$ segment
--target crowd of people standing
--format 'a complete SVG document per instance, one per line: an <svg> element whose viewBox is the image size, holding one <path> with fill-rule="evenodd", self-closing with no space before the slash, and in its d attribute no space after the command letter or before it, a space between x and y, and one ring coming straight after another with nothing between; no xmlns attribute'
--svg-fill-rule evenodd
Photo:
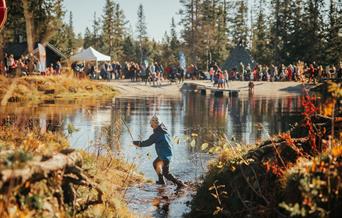
<svg viewBox="0 0 342 218"><path fill-rule="evenodd" d="M160 62L156 61L149 64L146 62L140 64L132 61L121 64L116 61L110 62L105 62L101 64L98 70L94 63L81 64L73 63L71 66L77 77L87 77L91 79L116 80L125 79L129 79L133 82L138 81L142 81L150 85L160 86L163 81L176 82L180 83L187 79L209 79L220 88L228 87L228 81L298 81L305 81L311 83L326 79L342 79L342 62L338 65L326 65L328 66L319 65L314 62L309 65L299 61L295 64L283 65L273 65L257 64L253 67L249 64L243 64L242 62L237 66L231 69L223 69L214 62L210 64L208 72L200 71L196 65L192 64L187 67L181 66L178 64L171 64L164 67ZM16 60L12 54L5 54L4 59L0 61L0 74L7 76L23 76L36 74L49 75L61 75L62 64L58 61L54 64L47 66L43 72L39 68L39 62L36 57L32 54L26 56L22 56Z"/></svg>
<svg viewBox="0 0 342 218"><path fill-rule="evenodd" d="M97 70L94 64L89 63L84 66L83 64L79 64L73 63L72 68L77 75L83 73L91 79L116 80L125 79L129 79L133 82L142 81L146 84L148 83L152 85L160 86L162 81L177 82L183 82L187 78L197 78L198 73L198 69L195 65L191 65L186 69L177 64L169 65L165 67L160 63L156 61L151 64L143 63L144 64L139 64L135 62L126 62L122 65L118 62L105 62L99 66L100 70Z"/></svg>
<svg viewBox="0 0 342 218"><path fill-rule="evenodd" d="M21 54L21 58L15 59L13 54L9 54L9 56L6 52L4 55L4 59L0 61L0 74L3 75L10 77L20 76L24 76L36 74L39 72L38 74L45 75L60 75L61 73L62 66L60 62L61 61L57 61L55 65L51 64L44 69L44 71L42 71L39 67L39 62L33 54L30 54L26 56L22 55Z"/></svg>
<svg viewBox="0 0 342 218"><path fill-rule="evenodd" d="M321 80L326 79L342 79L342 62L337 66L331 65L324 67L321 65L317 65L315 62L311 64L306 64L300 61L295 64L291 64L286 67L283 63L279 66L273 65L256 65L252 69L250 64L245 65L241 62L238 67L233 68L229 71L227 70L223 70L215 63L211 64L209 70L210 80L214 82L219 88L223 88L228 85L228 81L267 81L271 82L276 81L305 81L309 83L314 83Z"/></svg>

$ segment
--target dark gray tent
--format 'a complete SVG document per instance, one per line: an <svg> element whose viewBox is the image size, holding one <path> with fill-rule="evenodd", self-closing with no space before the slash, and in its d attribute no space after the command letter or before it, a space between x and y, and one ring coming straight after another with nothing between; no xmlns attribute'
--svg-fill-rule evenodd
<svg viewBox="0 0 342 218"><path fill-rule="evenodd" d="M4 52L8 54L13 54L15 59L21 58L19 57L22 55L26 55L27 53L27 43L25 42L21 42L23 43L10 43L6 44L4 48ZM51 63L55 64L58 60L60 60L66 59L66 56L60 51L52 45L49 43L47 43L46 48L46 63L48 67ZM36 43L35 46L34 54L38 52L38 43Z"/></svg>
<svg viewBox="0 0 342 218"><path fill-rule="evenodd" d="M231 70L234 68L239 69L240 63L241 61L246 67L249 63L252 69L256 64L253 58L247 49L246 49L242 46L238 46L233 49L232 49L228 58L223 65L223 69Z"/></svg>

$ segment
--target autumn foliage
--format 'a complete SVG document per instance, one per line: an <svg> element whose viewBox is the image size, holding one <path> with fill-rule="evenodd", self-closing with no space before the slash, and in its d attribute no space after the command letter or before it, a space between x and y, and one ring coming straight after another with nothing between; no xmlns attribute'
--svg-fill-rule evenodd
<svg viewBox="0 0 342 218"><path fill-rule="evenodd" d="M290 131L271 138L257 145L245 147L234 142L225 142L230 145L217 149L218 158L213 161L205 178L192 202L192 211L186 216L191 217L287 217L291 216L298 217L339 217L339 212L342 208L342 181L342 150L340 130L341 126L341 110L336 106L341 97L341 85L330 84L329 89L330 96L327 101L316 96L310 96L307 91L303 103L303 122ZM322 106L326 102L332 103L326 108ZM301 138L293 138L294 134Z"/></svg>

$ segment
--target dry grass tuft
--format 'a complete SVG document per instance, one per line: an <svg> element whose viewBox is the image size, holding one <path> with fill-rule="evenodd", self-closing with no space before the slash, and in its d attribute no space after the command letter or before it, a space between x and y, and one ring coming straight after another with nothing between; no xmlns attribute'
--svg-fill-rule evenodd
<svg viewBox="0 0 342 218"><path fill-rule="evenodd" d="M99 184L99 185L105 194L104 199L104 203L100 205L95 206L84 213L79 217L126 217L128 218L133 217L137 217L137 215L133 214L128 209L125 202L123 194L127 186L144 182L145 180L143 176L134 172L135 169L132 169L130 164L122 160L115 158L109 154L108 155L96 156L95 154L91 154L83 152L82 155L84 159L84 167L93 178L94 181ZM131 176L127 177L128 173ZM78 193L81 195L83 193Z"/></svg>
<svg viewBox="0 0 342 218"><path fill-rule="evenodd" d="M43 100L60 98L67 99L81 98L98 97L102 97L106 96L110 97L115 95L115 91L111 87L101 84L97 82L86 79L78 79L72 76L67 76L64 75L60 76L33 76L16 78L16 85L12 93L9 93L10 95L9 101L39 101ZM2 99L6 94L10 85L11 85L14 79L1 76L0 79L0 95Z"/></svg>
<svg viewBox="0 0 342 218"><path fill-rule="evenodd" d="M82 168L87 176L100 187L104 194L103 198L104 202L98 205L92 206L85 211L77 214L73 214L71 208L66 207L61 208L57 207L58 203L53 195L56 185L55 177L50 177L46 180L30 184L30 193L21 193L20 190L15 190L9 195L0 195L0 214L4 217L86 217L123 217L132 218L138 216L129 211L124 198L125 189L130 185L136 184L145 181L142 175L135 173L135 167L121 159L113 156L111 152L99 155L80 151L83 158L83 164ZM0 127L0 170L10 167L13 168L19 168L24 167L26 162L42 155L49 156L69 146L68 140L61 134L49 132L42 133L38 130L29 130L28 128L8 127ZM89 189L82 187L77 187L77 198L84 200L96 195L95 190L89 191Z"/></svg>
<svg viewBox="0 0 342 218"><path fill-rule="evenodd" d="M0 129L0 147L2 151L5 150L20 151L31 153L34 155L50 155L69 146L68 140L61 134L49 132L42 132L37 129L32 130L14 127L6 127L2 126Z"/></svg>

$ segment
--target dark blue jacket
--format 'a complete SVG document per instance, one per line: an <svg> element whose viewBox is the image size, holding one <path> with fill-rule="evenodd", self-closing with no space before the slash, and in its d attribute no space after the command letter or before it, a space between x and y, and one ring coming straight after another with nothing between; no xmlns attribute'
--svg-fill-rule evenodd
<svg viewBox="0 0 342 218"><path fill-rule="evenodd" d="M172 152L171 148L172 144L170 135L168 133L166 128L164 124L160 124L157 128L153 130L155 132L146 140L141 142L140 146L143 147L147 147L153 145L151 144L155 144L155 149L158 156L161 160L166 160L170 161L172 156Z"/></svg>

